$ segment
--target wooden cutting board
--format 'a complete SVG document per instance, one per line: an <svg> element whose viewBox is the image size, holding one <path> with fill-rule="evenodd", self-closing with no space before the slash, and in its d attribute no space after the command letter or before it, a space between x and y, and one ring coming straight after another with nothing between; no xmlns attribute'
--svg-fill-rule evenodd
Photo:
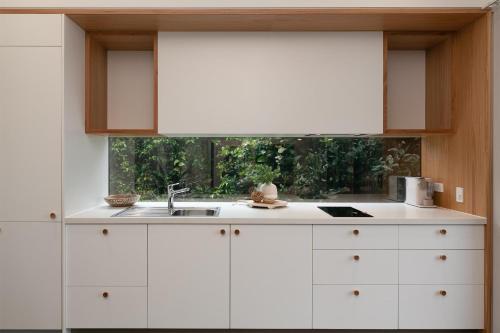
<svg viewBox="0 0 500 333"><path fill-rule="evenodd" d="M255 202L252 200L248 200L247 203L249 207L256 208L265 208L272 209L276 208L285 207L287 206L288 202L283 200L277 200L273 203L271 204L263 203L259 203Z"/></svg>

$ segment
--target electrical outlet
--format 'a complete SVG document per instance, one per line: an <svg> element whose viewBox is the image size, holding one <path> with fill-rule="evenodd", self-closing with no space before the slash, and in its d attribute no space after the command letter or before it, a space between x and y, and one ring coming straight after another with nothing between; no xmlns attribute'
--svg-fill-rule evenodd
<svg viewBox="0 0 500 333"><path fill-rule="evenodd" d="M442 183L434 183L434 191L437 192L443 193L444 191L444 184Z"/></svg>
<svg viewBox="0 0 500 333"><path fill-rule="evenodd" d="M460 187L456 187L456 201L460 203L463 203L464 201L464 188Z"/></svg>

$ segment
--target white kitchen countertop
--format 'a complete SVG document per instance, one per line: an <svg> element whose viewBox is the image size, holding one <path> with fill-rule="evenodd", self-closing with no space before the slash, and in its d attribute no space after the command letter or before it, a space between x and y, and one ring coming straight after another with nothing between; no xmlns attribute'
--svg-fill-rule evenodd
<svg viewBox="0 0 500 333"><path fill-rule="evenodd" d="M420 208L407 205L403 203L377 203L291 202L285 208L268 209L250 208L245 203L223 202L176 202L174 207L220 207L220 215L215 217L111 217L125 208L114 208L104 205L80 212L65 218L65 224L205 224L404 224L486 224L486 218L481 217L443 208ZM350 206L374 216L372 217L332 217L316 207L318 206ZM156 202L141 202L135 205L141 207L166 207L166 203Z"/></svg>

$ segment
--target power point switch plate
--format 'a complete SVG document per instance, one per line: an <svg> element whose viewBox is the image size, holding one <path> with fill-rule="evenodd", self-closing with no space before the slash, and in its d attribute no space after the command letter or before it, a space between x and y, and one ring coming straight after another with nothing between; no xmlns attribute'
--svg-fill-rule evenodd
<svg viewBox="0 0 500 333"><path fill-rule="evenodd" d="M442 183L434 183L434 191L437 192L443 193L444 191L444 184Z"/></svg>
<svg viewBox="0 0 500 333"><path fill-rule="evenodd" d="M464 201L464 188L460 187L456 187L456 202L463 203Z"/></svg>

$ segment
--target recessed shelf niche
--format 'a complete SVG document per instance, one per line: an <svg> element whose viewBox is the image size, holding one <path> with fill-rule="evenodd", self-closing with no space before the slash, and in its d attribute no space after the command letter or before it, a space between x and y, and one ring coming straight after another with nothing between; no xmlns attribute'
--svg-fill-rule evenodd
<svg viewBox="0 0 500 333"><path fill-rule="evenodd" d="M384 47L385 51L384 60L385 65L384 104L384 134L407 135L447 134L453 132L452 112L452 33L408 33L384 33Z"/></svg>
<svg viewBox="0 0 500 333"><path fill-rule="evenodd" d="M157 33L121 33L91 32L86 34L86 133L95 134L138 135L152 135L157 134Z"/></svg>

